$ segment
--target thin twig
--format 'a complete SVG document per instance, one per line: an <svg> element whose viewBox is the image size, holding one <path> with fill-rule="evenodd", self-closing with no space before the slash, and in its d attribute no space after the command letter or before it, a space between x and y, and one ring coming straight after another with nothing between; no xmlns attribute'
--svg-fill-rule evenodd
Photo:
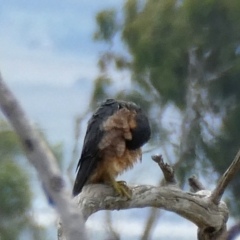
<svg viewBox="0 0 240 240"><path fill-rule="evenodd" d="M154 208L151 208L149 213L148 220L146 222L145 227L143 233L141 237L141 240L146 240L151 239L150 236L150 235L152 231L154 225L155 227L156 218L157 220L160 216L162 212L158 209Z"/></svg>
<svg viewBox="0 0 240 240"><path fill-rule="evenodd" d="M154 224L161 214L160 209L152 208L151 208L148 215L144 231L143 232L143 236L142 234L141 240L145 240L150 239L150 235L153 228ZM168 155L165 145L165 143L162 147L162 149L164 153L165 157L166 157L168 162L172 162L170 160L169 153ZM182 158L177 161L177 162L172 165L173 168L175 168L180 165L180 164L183 160L183 158ZM163 185L164 181L164 178L161 178L159 181L158 186L159 186Z"/></svg>
<svg viewBox="0 0 240 240"><path fill-rule="evenodd" d="M120 240L120 236L116 231L112 225L111 211L110 213L110 211L106 211L105 217L107 229L108 229L108 235L106 239L107 240Z"/></svg>

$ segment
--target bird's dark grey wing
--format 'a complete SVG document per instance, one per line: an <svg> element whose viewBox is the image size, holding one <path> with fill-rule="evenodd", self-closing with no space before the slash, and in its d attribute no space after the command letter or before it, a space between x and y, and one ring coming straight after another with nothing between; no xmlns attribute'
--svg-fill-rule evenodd
<svg viewBox="0 0 240 240"><path fill-rule="evenodd" d="M98 146L100 142L104 135L104 130L101 129L101 125L106 119L117 111L119 106L117 101L110 99L102 104L93 115L89 121L87 131L85 137L81 156L77 166L77 174L73 189L73 195L75 196L80 193L84 185L95 168L100 158L100 152Z"/></svg>

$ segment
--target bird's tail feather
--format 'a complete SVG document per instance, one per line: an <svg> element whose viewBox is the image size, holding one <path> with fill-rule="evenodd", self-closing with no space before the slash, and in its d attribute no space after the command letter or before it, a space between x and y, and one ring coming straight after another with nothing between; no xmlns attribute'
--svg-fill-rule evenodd
<svg viewBox="0 0 240 240"><path fill-rule="evenodd" d="M77 174L73 189L72 193L74 197L75 196L77 195L81 192L84 185L87 182L88 178L91 174L95 167L96 161L92 161L88 159L84 160L86 161L82 161Z"/></svg>

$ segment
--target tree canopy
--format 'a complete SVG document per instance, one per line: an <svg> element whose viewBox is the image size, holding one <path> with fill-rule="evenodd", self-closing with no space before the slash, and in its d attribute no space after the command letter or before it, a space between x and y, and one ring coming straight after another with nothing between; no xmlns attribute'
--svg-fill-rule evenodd
<svg viewBox="0 0 240 240"><path fill-rule="evenodd" d="M154 134L152 144L160 146L166 146L173 162L178 162L179 167L177 171L178 177L183 181L192 173L200 172L204 175L210 167L220 174L224 172L236 153L240 145L240 127L239 123L240 115L240 6L239 0L207 0L199 1L185 0L181 1L173 0L164 0L160 1L152 0L126 0L122 10L105 9L96 16L97 26L98 41L106 42L106 51L100 55L99 63L100 69L100 75L96 83L92 102L100 100L110 96L120 98L130 99L139 103L148 113L151 119ZM109 95L106 79L110 85L114 82L108 69L114 69L120 72L124 71L128 73L131 78L132 88ZM232 214L240 212L239 195L240 172L235 178L231 188L235 201L231 201ZM163 123L162 119L167 109L171 109L173 115L180 116L178 124L172 127ZM119 41L123 44L125 51L119 53ZM212 173L205 176L211 177Z"/></svg>

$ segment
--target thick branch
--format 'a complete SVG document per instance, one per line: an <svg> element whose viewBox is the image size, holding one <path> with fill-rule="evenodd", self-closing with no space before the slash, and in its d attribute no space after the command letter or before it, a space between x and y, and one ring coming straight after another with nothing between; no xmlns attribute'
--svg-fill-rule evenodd
<svg viewBox="0 0 240 240"><path fill-rule="evenodd" d="M68 240L78 240L80 235L82 240L87 239L84 228L83 220L81 214L75 209L77 208L70 196L70 194L67 190L64 182L62 178L55 159L53 155L45 143L37 135L19 104L13 95L4 83L0 74L0 107L5 115L11 123L19 138L24 148L30 163L34 165L45 188L53 200L62 220Z"/></svg>
<svg viewBox="0 0 240 240"><path fill-rule="evenodd" d="M227 220L228 212L226 205L222 202L217 206L209 201L209 199L204 192L199 194L185 192L174 187L139 186L131 188L132 192L132 199L127 201L125 198L119 196L115 196L112 188L106 185L96 184L92 184L84 187L82 193L77 196L79 207L83 213L86 220L91 214L101 210L116 210L136 208L151 207L161 208L170 211L174 212L196 224L199 228L203 228L211 226L219 230Z"/></svg>
<svg viewBox="0 0 240 240"><path fill-rule="evenodd" d="M233 161L229 167L220 179L216 187L212 193L211 197L211 201L215 204L217 205L220 201L225 190L229 183L240 169L240 149Z"/></svg>

